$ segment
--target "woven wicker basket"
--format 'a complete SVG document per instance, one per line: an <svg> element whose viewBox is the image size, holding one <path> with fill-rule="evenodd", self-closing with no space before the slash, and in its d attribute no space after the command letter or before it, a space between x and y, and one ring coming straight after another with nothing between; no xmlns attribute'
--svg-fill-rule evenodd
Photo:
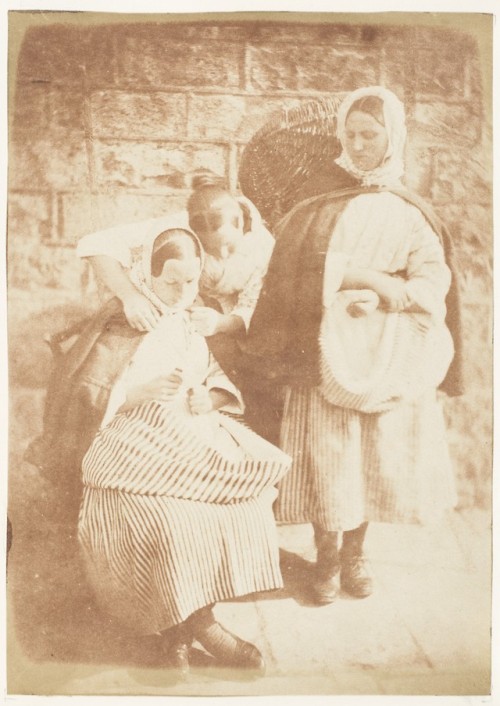
<svg viewBox="0 0 500 706"><path fill-rule="evenodd" d="M335 98L314 100L292 109L286 109L275 115L253 136L243 151L239 172L239 182L242 193L253 202L271 227L296 204L308 197L352 185L356 182L343 170L335 164L334 159L340 155L340 145L336 135L336 115L340 100Z"/></svg>

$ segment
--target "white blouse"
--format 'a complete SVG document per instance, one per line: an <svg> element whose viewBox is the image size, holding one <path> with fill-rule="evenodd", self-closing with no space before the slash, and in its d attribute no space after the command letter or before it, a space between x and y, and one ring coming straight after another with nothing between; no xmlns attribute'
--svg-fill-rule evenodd
<svg viewBox="0 0 500 706"><path fill-rule="evenodd" d="M227 377L209 351L205 338L195 331L186 312L173 310L162 316L158 325L151 331L144 335L136 351L128 365L113 387L101 427L106 426L126 400L128 391L138 385L146 383L160 376L168 376L178 368L183 381L170 406L184 417L191 417L188 405L188 392L191 388L204 385L209 389L219 388L228 392L234 397L234 402L223 407L224 411L240 414L243 410L243 403L239 391Z"/></svg>

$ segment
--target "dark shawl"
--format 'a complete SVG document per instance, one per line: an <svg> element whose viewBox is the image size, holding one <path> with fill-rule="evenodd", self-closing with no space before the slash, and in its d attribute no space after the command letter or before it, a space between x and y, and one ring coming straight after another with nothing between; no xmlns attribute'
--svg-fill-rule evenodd
<svg viewBox="0 0 500 706"><path fill-rule="evenodd" d="M322 299L324 264L330 238L338 218L348 201L357 195L381 191L379 187L367 188L355 187L316 196L301 202L278 223L276 230L276 244L258 303L252 319L247 338L242 344L242 367L250 385L265 387L271 383L298 386L315 386L320 383L319 360L319 335L322 313ZM455 356L441 387L449 396L463 394L462 345L459 296L452 240L449 233L430 208L417 196L402 188L389 190L419 208L441 240L447 263L452 273L452 283L446 300L447 310L446 321L454 340Z"/></svg>
<svg viewBox="0 0 500 706"><path fill-rule="evenodd" d="M79 502L80 468L83 457L99 428L107 406L112 387L132 357L143 335L127 324L119 299L112 299L92 317L84 322L76 338L70 341L65 350L56 355L48 385L45 403L42 434L31 443L25 455L25 459L40 468L46 477L61 487L70 503Z"/></svg>

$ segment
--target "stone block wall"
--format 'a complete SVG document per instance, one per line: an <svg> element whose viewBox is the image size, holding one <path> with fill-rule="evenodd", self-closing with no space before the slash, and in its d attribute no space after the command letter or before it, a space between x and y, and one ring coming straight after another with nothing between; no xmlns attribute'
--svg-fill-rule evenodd
<svg viewBox="0 0 500 706"><path fill-rule="evenodd" d="M318 97L344 93L364 85L381 84L393 89L405 103L408 119L407 183L433 204L453 230L460 266L460 281L465 303L467 375L476 382L466 402L450 402L451 445L461 458L461 474L471 477L478 494L488 468L491 428L491 273L492 269L491 172L491 124L477 42L472 32L414 24L386 24L338 23L332 14L330 22L310 22L209 20L173 22L168 16L154 16L151 21L103 24L46 22L26 31L18 60L13 101L10 106L9 200L8 229L10 298L28 304L24 293L32 292L37 303L65 296L75 299L87 296L89 276L74 254L75 241L83 234L112 225L153 217L185 205L190 174L205 167L226 175L233 189L238 187L238 162L245 144L274 112Z"/></svg>
<svg viewBox="0 0 500 706"><path fill-rule="evenodd" d="M484 167L488 151L477 46L468 33L437 28L326 23L298 24L279 22L202 22L154 21L143 23L93 25L55 24L28 29L19 57L12 117L9 165L10 202L9 206L10 284L21 287L65 286L66 278L57 266L59 249L67 250L64 267L74 271L68 282L74 288L75 265L71 249L78 237L90 231L111 225L161 214L184 203L190 173L207 167L228 177L233 188L237 188L238 159L243 146L272 113L319 96L342 93L363 85L381 83L393 89L404 101L408 109L410 141L408 159L409 183L459 223L467 207L483 218L483 230L490 198L488 169ZM40 265L53 257L55 272Z"/></svg>

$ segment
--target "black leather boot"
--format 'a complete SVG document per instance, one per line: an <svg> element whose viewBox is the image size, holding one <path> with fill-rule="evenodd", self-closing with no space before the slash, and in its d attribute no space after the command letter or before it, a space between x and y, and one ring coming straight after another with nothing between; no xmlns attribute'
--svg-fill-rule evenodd
<svg viewBox="0 0 500 706"><path fill-rule="evenodd" d="M363 551L363 545L368 525L366 521L357 528L343 533L343 538L342 547L340 551L340 586L342 591L355 598L364 598L370 596L373 590L373 581L367 569L366 562Z"/></svg>
<svg viewBox="0 0 500 706"><path fill-rule="evenodd" d="M340 562L338 548L338 533L325 531L318 526L314 524L315 539L317 550L317 558L311 590L312 598L315 604L320 605L325 605L333 602L338 596L340 591L339 578Z"/></svg>
<svg viewBox="0 0 500 706"><path fill-rule="evenodd" d="M189 651L192 645L193 637L186 624L182 623L162 633L162 650L167 660L168 667L176 672L182 677L187 677L190 671L189 658Z"/></svg>

